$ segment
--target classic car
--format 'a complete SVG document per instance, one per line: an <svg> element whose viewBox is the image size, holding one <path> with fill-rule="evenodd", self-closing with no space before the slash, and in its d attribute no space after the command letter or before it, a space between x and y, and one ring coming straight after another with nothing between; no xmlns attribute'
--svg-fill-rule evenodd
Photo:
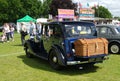
<svg viewBox="0 0 120 81"><path fill-rule="evenodd" d="M60 22L56 21L56 22L43 23L42 26L42 28L41 37L39 41L37 41L29 39L25 41L24 47L26 54L27 57L33 57L33 55L39 57L43 59L48 60L48 61L52 67L52 68L57 69L61 69L61 67L73 65L77 65L84 64L93 65L96 63L100 63L107 59L108 54L107 52L107 48L104 49L104 43L106 46L107 42L106 44L102 41L106 40L101 38L102 39L98 39L101 43L96 43L98 42L94 39L97 39L97 34L95 25L94 24L90 22L80 21L66 21ZM81 43L80 45L76 43ZM84 51L84 55L83 53Z"/></svg>
<svg viewBox="0 0 120 81"><path fill-rule="evenodd" d="M95 26L97 27L97 36L100 37L106 38L109 42L108 47L109 53L116 54L120 54L120 27L115 25L111 25L103 24L105 25L102 24L100 25Z"/></svg>

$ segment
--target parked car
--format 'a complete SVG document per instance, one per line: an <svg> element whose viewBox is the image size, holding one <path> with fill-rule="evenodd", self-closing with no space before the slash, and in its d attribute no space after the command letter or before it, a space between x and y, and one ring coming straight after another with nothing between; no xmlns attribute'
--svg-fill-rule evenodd
<svg viewBox="0 0 120 81"><path fill-rule="evenodd" d="M109 53L116 54L120 54L120 27L115 25L101 25L103 24L95 26L97 27L97 33L98 37L102 37L106 38L109 42L108 48L109 52Z"/></svg>
<svg viewBox="0 0 120 81"><path fill-rule="evenodd" d="M93 65L96 63L100 63L104 61L107 57L108 54L105 53L103 44L97 44L97 43L94 39L98 38L97 37L97 34L95 25L94 24L90 22L78 21L66 21L62 22L54 22L46 23L42 24L42 28L41 37L39 41L32 40L30 39L26 40L24 45L24 49L26 53L26 56L30 58L31 57L34 55L40 58L47 60L54 69L61 69L62 66L77 65L84 64ZM80 46L78 44L78 53L76 52L75 45L77 49L77 41L80 43L82 43L78 41L80 40L81 38L84 44ZM90 45L87 44L90 42ZM82 52L84 52L84 56L83 54ZM89 40L89 42L86 41ZM91 43L94 42L94 44ZM101 50L100 53L99 50L100 50ZM103 51L102 54L101 51L102 51ZM75 44L76 41L76 46ZM93 40L95 41L92 41ZM82 50L79 50L80 49ZM107 52L107 49L106 50Z"/></svg>

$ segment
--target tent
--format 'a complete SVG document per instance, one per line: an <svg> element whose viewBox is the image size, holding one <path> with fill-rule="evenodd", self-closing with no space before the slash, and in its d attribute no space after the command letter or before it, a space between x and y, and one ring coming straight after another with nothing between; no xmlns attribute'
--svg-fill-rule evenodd
<svg viewBox="0 0 120 81"><path fill-rule="evenodd" d="M48 19L46 18L39 18L35 21L38 23L39 22L43 23L47 22Z"/></svg>
<svg viewBox="0 0 120 81"><path fill-rule="evenodd" d="M36 22L36 19L33 18L28 15L26 15L26 16L22 18L17 20L17 32L20 32L21 23L24 23L26 25L28 32L29 30L30 23L29 22L31 21Z"/></svg>
<svg viewBox="0 0 120 81"><path fill-rule="evenodd" d="M33 18L28 15L26 15L26 16L22 18L17 20L17 22L30 22L31 21L36 22L36 19Z"/></svg>

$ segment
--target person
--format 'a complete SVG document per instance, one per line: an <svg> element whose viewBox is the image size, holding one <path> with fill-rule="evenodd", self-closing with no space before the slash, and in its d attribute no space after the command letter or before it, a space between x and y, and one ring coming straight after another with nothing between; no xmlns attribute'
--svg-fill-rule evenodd
<svg viewBox="0 0 120 81"><path fill-rule="evenodd" d="M80 32L80 34L87 34L87 29L84 27L83 27Z"/></svg>
<svg viewBox="0 0 120 81"><path fill-rule="evenodd" d="M41 32L41 25L42 27L41 22L38 22L36 25L36 39L39 40L40 40Z"/></svg>
<svg viewBox="0 0 120 81"><path fill-rule="evenodd" d="M73 36L76 32L74 29L74 27L68 27L66 30L66 35L69 37Z"/></svg>
<svg viewBox="0 0 120 81"><path fill-rule="evenodd" d="M14 40L14 30L15 30L13 26L11 24L10 27L10 37L12 40L13 42Z"/></svg>
<svg viewBox="0 0 120 81"><path fill-rule="evenodd" d="M30 39L33 40L34 40L34 37L36 33L36 29L35 25L31 20L30 23L30 31L29 29Z"/></svg>
<svg viewBox="0 0 120 81"><path fill-rule="evenodd" d="M0 40L3 44L6 40L6 34L4 32L0 37Z"/></svg>
<svg viewBox="0 0 120 81"><path fill-rule="evenodd" d="M9 23L4 23L3 28L3 33L5 33L7 38L7 42L9 42L10 32L10 28L8 24Z"/></svg>
<svg viewBox="0 0 120 81"><path fill-rule="evenodd" d="M21 23L21 30L20 28L21 40L23 46L25 41L25 37L27 34L27 29L25 25L23 24L25 23Z"/></svg>

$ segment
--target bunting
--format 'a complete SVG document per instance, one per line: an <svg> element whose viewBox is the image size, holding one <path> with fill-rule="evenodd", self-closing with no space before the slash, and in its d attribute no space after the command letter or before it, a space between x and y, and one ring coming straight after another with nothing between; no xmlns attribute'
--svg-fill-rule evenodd
<svg viewBox="0 0 120 81"><path fill-rule="evenodd" d="M82 8L82 5L79 1L78 4L78 8Z"/></svg>
<svg viewBox="0 0 120 81"><path fill-rule="evenodd" d="M99 7L99 4L95 5L97 4L94 4L94 7L97 8Z"/></svg>
<svg viewBox="0 0 120 81"><path fill-rule="evenodd" d="M87 7L89 7L89 3L87 3Z"/></svg>

